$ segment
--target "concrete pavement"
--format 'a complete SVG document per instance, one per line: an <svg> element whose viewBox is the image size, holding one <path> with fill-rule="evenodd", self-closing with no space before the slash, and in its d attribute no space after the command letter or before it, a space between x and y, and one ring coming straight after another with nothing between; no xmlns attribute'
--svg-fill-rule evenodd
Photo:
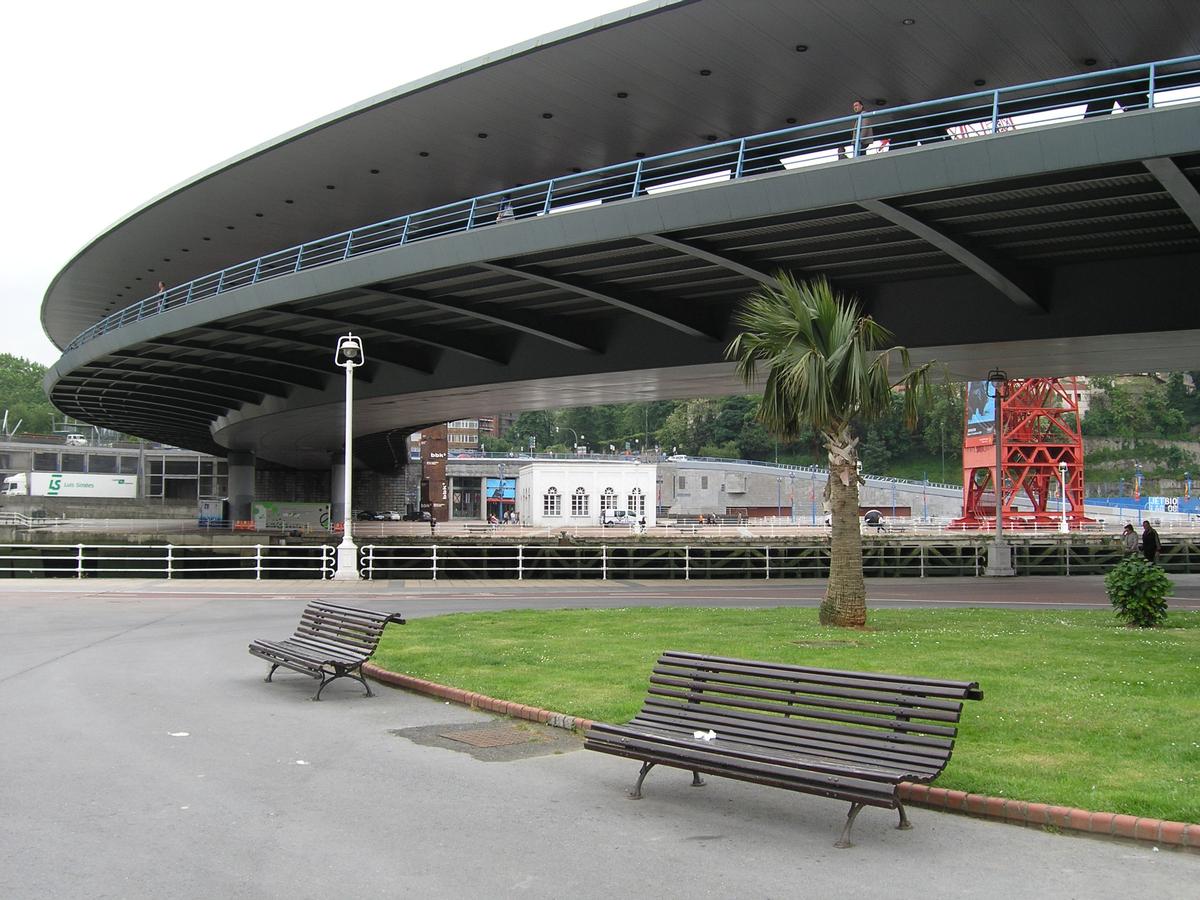
<svg viewBox="0 0 1200 900"><path fill-rule="evenodd" d="M524 590L479 584L413 588L309 582L57 582L7 581L0 602L0 845L0 897L145 897L508 896L803 897L1196 896L1200 855L1138 845L1059 835L917 809L912 832L895 832L892 812L865 810L855 825L856 848L842 852L831 847L845 817L844 804L720 779L694 790L686 773L655 770L640 803L623 799L637 771L634 763L556 745L544 755L487 760L453 749L436 735L491 716L381 686L369 701L349 681L339 681L312 704L312 680L285 674L265 685L266 664L245 652L249 639L290 634L306 595L318 593L414 616L466 608L680 601L660 584ZM773 605L780 596L760 584L707 585L701 602ZM1053 597L1048 578L1006 583ZM432 729L436 742L418 743L403 734L413 728ZM792 581L792 595L818 593ZM1199 595L1199 579L1178 588Z"/></svg>

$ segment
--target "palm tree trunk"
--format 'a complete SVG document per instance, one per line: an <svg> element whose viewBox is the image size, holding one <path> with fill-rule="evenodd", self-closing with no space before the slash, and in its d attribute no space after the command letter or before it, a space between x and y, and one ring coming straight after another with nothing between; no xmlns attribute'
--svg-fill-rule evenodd
<svg viewBox="0 0 1200 900"><path fill-rule="evenodd" d="M848 431L831 437L827 445L829 450L831 524L832 528L830 575L826 594L819 611L820 624L844 627L863 627L866 621L865 585L862 564L862 538L859 520L859 500L856 446Z"/></svg>

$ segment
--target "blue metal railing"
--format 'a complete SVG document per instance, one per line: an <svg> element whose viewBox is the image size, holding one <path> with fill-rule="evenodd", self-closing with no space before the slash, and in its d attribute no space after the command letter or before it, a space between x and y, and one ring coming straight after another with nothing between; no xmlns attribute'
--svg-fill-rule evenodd
<svg viewBox="0 0 1200 900"><path fill-rule="evenodd" d="M291 247L195 279L116 311L79 334L66 348L67 353L96 337L142 319L245 286L418 241L624 199L919 146L942 140L968 138L1110 114L1118 104L1122 110L1144 109L1193 100L1200 94L1200 55L1118 68L923 102L692 147L487 194L383 221Z"/></svg>

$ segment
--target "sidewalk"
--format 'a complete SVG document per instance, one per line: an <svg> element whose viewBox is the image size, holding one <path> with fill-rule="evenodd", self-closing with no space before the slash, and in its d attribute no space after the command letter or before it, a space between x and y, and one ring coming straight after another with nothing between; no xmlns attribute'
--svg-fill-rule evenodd
<svg viewBox="0 0 1200 900"><path fill-rule="evenodd" d="M175 582L136 586L93 581L77 590L46 593L7 586L0 603L0 743L8 777L0 781L0 837L11 865L0 867L0 896L28 898L94 896L200 898L369 896L686 897L858 897L883 885L892 897L1091 896L1189 898L1200 879L1200 855L1069 836L915 809L912 832L895 831L892 813L866 810L855 825L856 848L832 848L847 812L843 803L719 779L696 791L685 773L660 773L639 803L624 799L638 768L629 761L554 746L542 755L489 760L417 740L419 731L447 734L462 726L490 727L491 715L441 700L384 687L369 701L349 681L338 682L313 704L311 680L285 673L265 685L266 665L245 652L249 639L290 634L304 597L263 584L200 592ZM407 614L514 605L517 594L483 591L474 582L469 601L456 599L454 590L375 592L372 606ZM526 603L560 603L562 598L532 591ZM642 588L617 587L606 592L613 603ZM587 589L570 598L589 603Z"/></svg>

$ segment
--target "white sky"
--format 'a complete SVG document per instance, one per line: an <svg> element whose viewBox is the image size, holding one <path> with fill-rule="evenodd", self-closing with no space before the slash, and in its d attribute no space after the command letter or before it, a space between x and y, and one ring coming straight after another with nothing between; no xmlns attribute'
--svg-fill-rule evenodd
<svg viewBox="0 0 1200 900"><path fill-rule="evenodd" d="M133 208L200 171L264 141L382 91L517 42L631 5L635 0L444 0L440 2L345 0L335 3L306 0L209 0L205 3L59 1L6 6L0 53L0 100L7 125L0 141L0 170L7 180L0 222L0 350L51 365L60 355L41 329L39 310L48 283L80 248Z"/></svg>

